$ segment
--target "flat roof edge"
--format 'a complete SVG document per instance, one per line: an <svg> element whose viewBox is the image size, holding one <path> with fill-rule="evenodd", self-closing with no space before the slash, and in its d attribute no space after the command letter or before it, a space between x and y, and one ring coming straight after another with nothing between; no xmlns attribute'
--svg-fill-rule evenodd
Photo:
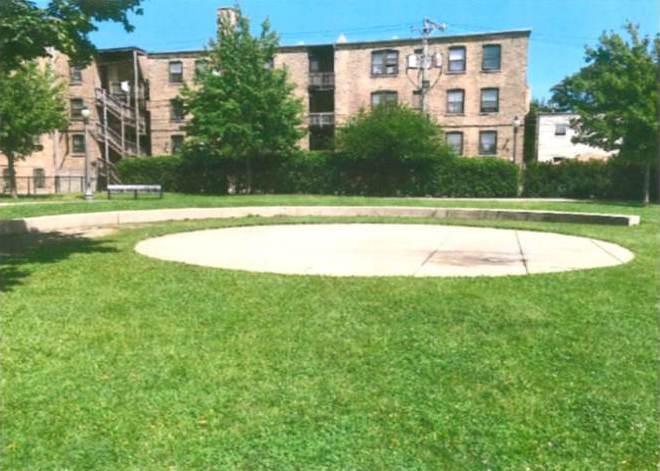
<svg viewBox="0 0 660 471"><path fill-rule="evenodd" d="M317 43L289 45L280 45L277 49L278 52L301 52L311 47L334 47L338 49L345 49L376 46L377 47L387 46L408 45L420 42L420 38L404 38L400 39L392 39L360 41L341 43ZM466 39L493 37L504 37L508 36L519 37L528 37L532 34L532 29L518 29L516 30L504 30L488 32L470 33L440 36L436 36L429 39L431 44L455 41ZM163 57L181 55L198 55L202 54L207 50L201 49L170 51L148 52L138 48L118 48L116 49L107 49L99 50L99 52L120 52L123 50L137 50L153 57Z"/></svg>

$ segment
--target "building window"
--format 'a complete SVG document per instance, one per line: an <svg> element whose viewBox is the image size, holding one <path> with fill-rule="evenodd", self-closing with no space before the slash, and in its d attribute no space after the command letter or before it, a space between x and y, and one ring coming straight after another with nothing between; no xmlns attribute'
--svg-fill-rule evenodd
<svg viewBox="0 0 660 471"><path fill-rule="evenodd" d="M183 63L180 61L169 61L169 83L183 83Z"/></svg>
<svg viewBox="0 0 660 471"><path fill-rule="evenodd" d="M555 135L558 136L565 136L567 133L567 125L563 123L559 123L555 124Z"/></svg>
<svg viewBox="0 0 660 471"><path fill-rule="evenodd" d="M372 75L378 76L385 75L398 75L398 67L399 55L398 51L392 50L388 50L386 51L378 51L372 52L372 65L371 69Z"/></svg>
<svg viewBox="0 0 660 471"><path fill-rule="evenodd" d="M449 47L449 55L448 72L461 72L465 71L466 67L466 48L462 46L456 47Z"/></svg>
<svg viewBox="0 0 660 471"><path fill-rule="evenodd" d="M180 122L184 120L185 114L183 109L182 102L178 99L171 99L170 102L170 120L174 122Z"/></svg>
<svg viewBox="0 0 660 471"><path fill-rule="evenodd" d="M447 90L447 112L450 113L459 113L459 114L464 112L464 90L460 89L456 89L452 90Z"/></svg>
<svg viewBox="0 0 660 471"><path fill-rule="evenodd" d="M207 66L208 66L206 59L198 59L196 60L195 61L195 76L198 77L202 76L207 70Z"/></svg>
<svg viewBox="0 0 660 471"><path fill-rule="evenodd" d="M499 108L499 89L495 88L485 88L481 90L481 113L487 113L498 112Z"/></svg>
<svg viewBox="0 0 660 471"><path fill-rule="evenodd" d="M463 132L447 132L446 135L446 143L455 151L458 156L463 155Z"/></svg>
<svg viewBox="0 0 660 471"><path fill-rule="evenodd" d="M172 135L171 138L171 153L174 154L178 154L182 149L184 140L184 136L182 135Z"/></svg>
<svg viewBox="0 0 660 471"><path fill-rule="evenodd" d="M396 104L398 100L397 92L393 91L379 91L371 93L371 106L374 107L381 105L385 105Z"/></svg>
<svg viewBox="0 0 660 471"><path fill-rule="evenodd" d="M414 109L421 110L422 106L421 97L421 93L418 89L413 91L411 107Z"/></svg>
<svg viewBox="0 0 660 471"><path fill-rule="evenodd" d="M34 168L33 171L33 180L35 189L44 189L46 181L45 180L45 173L43 168Z"/></svg>
<svg viewBox="0 0 660 471"><path fill-rule="evenodd" d="M70 101L70 115L72 119L78 120L82 119L82 111L84 108L84 102L82 98L72 98Z"/></svg>
<svg viewBox="0 0 660 471"><path fill-rule="evenodd" d="M72 134L72 153L77 154L81 154L85 153L86 144L85 139L85 134Z"/></svg>
<svg viewBox="0 0 660 471"><path fill-rule="evenodd" d="M482 64L482 70L487 71L493 71L500 70L501 64L501 45L483 45Z"/></svg>
<svg viewBox="0 0 660 471"><path fill-rule="evenodd" d="M497 131L481 131L479 135L479 155L495 155L497 151Z"/></svg>
<svg viewBox="0 0 660 471"><path fill-rule="evenodd" d="M71 65L69 70L70 74L70 83L73 84L80 84L82 81L82 68L78 66L72 65Z"/></svg>

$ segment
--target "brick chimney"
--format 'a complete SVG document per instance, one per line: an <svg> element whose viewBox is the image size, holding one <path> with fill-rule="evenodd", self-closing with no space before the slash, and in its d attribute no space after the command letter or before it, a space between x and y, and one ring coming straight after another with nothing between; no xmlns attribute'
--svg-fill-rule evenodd
<svg viewBox="0 0 660 471"><path fill-rule="evenodd" d="M217 26L219 31L221 21L228 21L232 26L236 25L237 19L237 10L232 7L221 7L217 9Z"/></svg>

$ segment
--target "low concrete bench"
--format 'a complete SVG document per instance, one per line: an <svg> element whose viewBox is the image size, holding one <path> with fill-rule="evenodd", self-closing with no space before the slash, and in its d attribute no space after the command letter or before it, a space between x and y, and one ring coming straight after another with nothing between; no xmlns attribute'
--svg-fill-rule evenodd
<svg viewBox="0 0 660 471"><path fill-rule="evenodd" d="M163 196L162 186L155 184L146 185L128 184L115 184L113 185L108 185L107 188L108 199L111 199L111 194L130 192L134 193L134 199L137 199L139 193L158 193L160 198L164 197Z"/></svg>

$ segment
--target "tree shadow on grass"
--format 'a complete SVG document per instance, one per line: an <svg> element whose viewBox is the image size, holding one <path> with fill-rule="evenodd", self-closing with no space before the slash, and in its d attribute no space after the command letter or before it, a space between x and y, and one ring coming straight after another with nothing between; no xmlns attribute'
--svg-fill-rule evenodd
<svg viewBox="0 0 660 471"><path fill-rule="evenodd" d="M0 293L7 292L24 282L26 278L30 276L34 269L34 265L56 263L66 259L72 255L77 254L106 253L117 252L117 249L108 245L113 241L106 239L102 240L94 239L79 233L39 232L31 232L23 234L7 235L0 234Z"/></svg>

